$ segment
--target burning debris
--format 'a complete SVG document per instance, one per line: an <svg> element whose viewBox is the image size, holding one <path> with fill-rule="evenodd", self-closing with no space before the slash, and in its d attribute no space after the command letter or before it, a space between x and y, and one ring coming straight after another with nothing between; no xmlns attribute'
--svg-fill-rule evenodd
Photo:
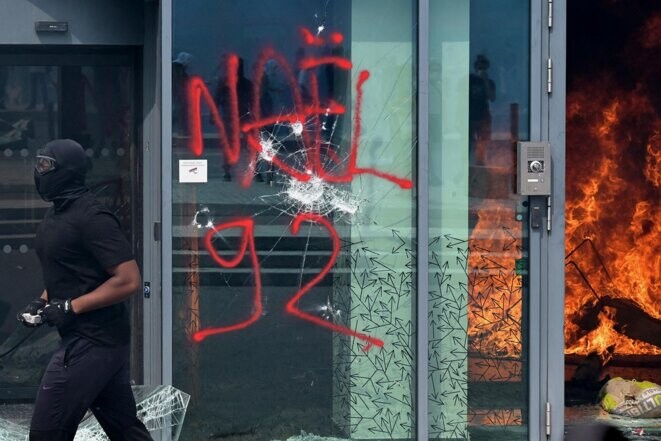
<svg viewBox="0 0 661 441"><path fill-rule="evenodd" d="M607 322L608 326L618 333L631 339L646 343L661 348L661 320L651 316L641 307L631 300L623 297L614 297L608 295L586 303L569 317L570 321L578 327L579 331L574 337L578 340L598 329L602 323ZM567 343L575 344L575 340Z"/></svg>
<svg viewBox="0 0 661 441"><path fill-rule="evenodd" d="M661 119L645 84L641 83L627 87L623 86L609 73L598 80L580 81L568 96L567 116L568 120L566 242L569 257L566 286L566 309L569 317L566 328L567 353L587 354L592 350L603 351L614 343L618 354L661 354L659 343L661 315L661 299L658 295L661 285L661 206L659 202L661 175L659 160L661 153ZM571 167L572 163L579 163L578 158L591 158L590 173L583 167ZM580 339L590 332L589 343ZM600 323L599 332L593 332ZM628 342L623 336L634 340Z"/></svg>
<svg viewBox="0 0 661 441"><path fill-rule="evenodd" d="M597 249L593 241L586 239L567 255L567 275L568 285L584 295L583 301L573 300L574 308L568 312L566 324L566 344L575 353L589 353L594 350L603 353L614 350L621 353L623 344L627 339L633 341L628 344L635 351L645 351L649 353L661 353L661 318L654 316L645 305L621 292L605 265L604 259ZM568 291L568 296L576 297L576 291Z"/></svg>
<svg viewBox="0 0 661 441"><path fill-rule="evenodd" d="M522 278L515 272L516 260L521 257L521 223L515 220L515 207L497 201L486 199L476 209L478 219L469 242L468 264L469 324L468 334L470 350L480 354L495 357L520 357L522 349Z"/></svg>
<svg viewBox="0 0 661 441"><path fill-rule="evenodd" d="M566 203L565 342L566 364L565 403L569 406L584 404L591 409L615 383L637 383L623 378L658 381L658 357L661 353L661 206L661 126L658 73L661 60L657 55L661 20L658 5L643 1L591 1L568 4L568 34L574 33L577 44L568 49L567 96ZM615 394L611 391L607 395L619 395L601 404L604 410L611 412L622 402L635 400L633 393ZM585 38L584 18L599 16L602 26L590 27L590 39ZM643 427L635 414L627 414L627 427ZM609 40L607 45L595 46L592 42ZM574 413L568 413L567 419L577 418Z"/></svg>

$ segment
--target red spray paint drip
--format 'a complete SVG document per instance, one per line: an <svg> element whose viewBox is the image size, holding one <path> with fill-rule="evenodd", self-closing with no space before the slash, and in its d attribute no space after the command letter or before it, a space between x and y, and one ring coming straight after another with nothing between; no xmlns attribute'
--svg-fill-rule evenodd
<svg viewBox="0 0 661 441"><path fill-rule="evenodd" d="M315 46L319 47L324 45L325 43L324 39L318 36L313 34L309 29L302 27L299 30L304 44L311 46ZM336 46L343 43L344 37L341 33L337 32L332 32L329 37L329 43Z"/></svg>

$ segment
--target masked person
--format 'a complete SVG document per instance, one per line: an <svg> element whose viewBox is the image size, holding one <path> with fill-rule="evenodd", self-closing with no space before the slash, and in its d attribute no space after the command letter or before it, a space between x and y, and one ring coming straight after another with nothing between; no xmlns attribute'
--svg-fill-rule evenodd
<svg viewBox="0 0 661 441"><path fill-rule="evenodd" d="M136 293L141 284L141 277L130 247L115 216L95 198L84 184L89 162L81 146L75 141L64 139L49 142L38 155L34 173L35 184L40 197L54 204L48 210L36 233L36 251L42 266L45 289L41 297L32 301L23 312L40 313L45 323L56 327L62 339L58 348L51 358L40 385L31 422L29 440L34 441L68 441L74 439L78 425L89 408L111 440L151 440L149 433L136 416L136 407L130 384L129 363L130 324L124 300Z"/></svg>

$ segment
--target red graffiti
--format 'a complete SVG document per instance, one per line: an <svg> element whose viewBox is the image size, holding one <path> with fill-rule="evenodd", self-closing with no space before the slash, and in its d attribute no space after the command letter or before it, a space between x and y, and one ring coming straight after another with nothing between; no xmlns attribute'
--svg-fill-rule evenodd
<svg viewBox="0 0 661 441"><path fill-rule="evenodd" d="M249 246L249 254L252 265L255 282L253 297L253 304L251 316L245 320L232 325L202 329L193 335L194 341L199 342L212 335L236 331L247 328L258 320L263 310L260 268L255 247L254 234L254 223L252 219L248 218L244 218L232 222L216 225L208 231L205 237L205 245L211 256L218 264L221 268L234 268L243 261ZM220 231L233 228L242 228L243 230L238 253L231 260L226 260L220 256L213 245L213 236Z"/></svg>
<svg viewBox="0 0 661 441"><path fill-rule="evenodd" d="M211 112L212 118L219 131L220 142L229 163L234 164L239 160L240 152L239 129L239 117L237 87L238 80L237 76L238 58L235 54L230 54L227 60L228 75L227 84L229 92L229 115L230 125L229 140L225 124L222 119L218 108L215 103L202 78L193 76L188 82L188 94L190 103L196 104L189 107L189 121L191 133L190 148L197 157L203 153L203 142L202 123L200 103L203 99Z"/></svg>
<svg viewBox="0 0 661 441"><path fill-rule="evenodd" d="M392 182L404 189L411 189L414 182L373 168L359 167L357 162L361 133L361 114L363 99L363 86L370 76L367 70L360 71L356 87L356 100L353 115L354 134L350 148L348 165L338 174L331 174L321 162L321 145L320 115L340 115L346 112L345 107L332 100L323 105L319 102L318 81L315 69L322 66L331 65L347 70L352 68L351 61L343 57L332 56L303 58L297 67L309 73L308 82L310 93L310 103L304 104L301 88L291 67L283 55L271 48L266 48L260 54L256 62L252 95L252 120L239 124L239 117L237 87L239 62L237 54L231 54L227 57L226 68L228 73L225 86L229 91L228 108L222 111L227 116L224 121L219 110L202 78L193 76L188 82L190 149L195 156L202 155L204 149L201 116L202 101L210 109L212 119L218 131L220 145L228 165L237 164L240 154L240 132L245 132L251 164L264 149L260 141L259 130L277 123L305 124L311 121L313 136L307 131L302 131L301 136L306 154L306 162L302 170L286 163L276 155L269 160L284 173L297 180L307 182L315 176L324 181L336 183L351 183L356 175L369 174ZM260 100L266 65L269 61L275 62L282 70L288 84L294 108L290 113L262 117ZM307 29L302 34L306 43L316 45L318 37L313 36ZM339 168L341 162L335 154L332 159L335 168ZM252 181L251 176L246 176L242 183L248 187ZM341 41L341 34L333 35L330 40Z"/></svg>
<svg viewBox="0 0 661 441"><path fill-rule="evenodd" d="M223 268L234 268L244 259L248 248L255 278L255 285L253 297L252 314L247 319L232 325L204 328L193 335L194 341L199 342L210 336L244 329L256 322L260 317L263 309L261 280L259 263L257 259L254 237L254 224L251 218L243 218L238 220L216 225L208 231L205 237L205 244L212 258ZM307 283L290 298L284 311L298 318L343 334L357 338L366 342L363 350L367 352L372 346L382 347L385 342L381 340L340 325L330 322L300 310L298 306L299 301L328 274L334 265L340 250L340 243L338 235L331 223L325 217L310 213L296 215L290 229L295 234L299 234L301 222L313 222L322 226L329 232L333 245L333 250L331 256L319 274ZM228 260L221 257L213 245L213 237L220 231L233 228L243 228L239 251L233 258Z"/></svg>
<svg viewBox="0 0 661 441"><path fill-rule="evenodd" d="M218 131L220 147L224 154L227 165L235 165L240 159L243 134L248 149L249 163L253 164L258 155L262 155L286 175L301 182L308 182L314 177L329 183L351 183L356 175L369 174L391 182L404 189L411 189L414 182L373 168L361 167L357 165L362 127L361 111L364 97L363 87L370 75L367 70L360 71L355 87L355 106L353 110L353 134L347 158L341 158L328 142L322 140L322 116L346 114L346 107L331 99L321 104L316 68L327 66L348 70L352 68L351 60L338 56L304 57L298 61L297 68L306 73L308 90L305 103L302 89L292 68L283 55L268 46L260 53L255 65L250 118L240 121L238 91L239 57L231 53L226 60L227 79L224 86L228 91L225 108L219 109L201 77L191 77L187 89L190 137L189 148L196 157L204 153L201 108L203 102L210 111L212 120ZM202 329L193 335L194 341L200 342L209 336L242 330L258 321L263 310L260 268L255 246L254 223L250 217L216 225L205 235L205 245L214 261L222 268L234 268L242 262L248 253L252 266L255 284L253 294L252 311L249 317L235 324ZM328 230L333 246L332 255L319 273L292 296L286 304L285 312L299 319L366 342L363 348L367 352L374 346L383 347L384 342L371 336L328 321L299 309L298 304L330 271L335 263L340 249L338 233L328 219L318 214L304 213L296 216L291 226L292 233L298 235L302 222L312 222ZM297 166L289 164L272 152L266 152L260 136L260 130L282 123L291 124L294 135L300 138L305 154L305 163ZM288 84L292 107L288 114L261 116L261 91L264 84L267 63L274 63L281 69ZM230 228L242 228L242 234L237 254L230 259L221 258L213 244L214 235ZM302 27L299 32L305 45L320 47L328 42ZM327 39L331 45L340 45L345 37L334 31ZM242 181L243 186L249 186L253 180L250 169ZM293 126L307 128L294 133Z"/></svg>
<svg viewBox="0 0 661 441"><path fill-rule="evenodd" d="M306 221L320 224L329 231L333 245L333 251L331 257L320 273L299 290L289 301L286 306L286 311L292 315L320 326L328 328L334 331L360 339L368 343L362 348L366 353L372 346L383 347L384 341L322 319L318 317L302 311L297 306L302 297L310 291L314 286L320 282L331 269L335 262L339 253L340 247L340 241L336 231L330 222L326 218L319 215L308 213L297 215L290 228L294 234L298 234L301 223Z"/></svg>
<svg viewBox="0 0 661 441"><path fill-rule="evenodd" d="M342 34L337 32L332 32L330 36L330 40L332 44L337 45L341 44L343 42L344 38Z"/></svg>
<svg viewBox="0 0 661 441"><path fill-rule="evenodd" d="M326 43L325 40L318 35L314 35L311 31L306 28L300 28L299 31L301 35L303 41L306 45L313 46L322 46ZM331 32L329 39L330 43L334 45L338 45L342 43L344 39L343 35L338 32Z"/></svg>
<svg viewBox="0 0 661 441"><path fill-rule="evenodd" d="M299 63L299 67L302 69L312 69L320 66L327 65L335 65L335 66L345 70L350 70L352 67L352 63L347 59L342 57L332 56L325 57L310 57L302 59Z"/></svg>
<svg viewBox="0 0 661 441"><path fill-rule="evenodd" d="M303 41L306 45L313 46L322 46L326 43L322 38L317 35L313 35L309 29L305 28L300 28L299 30Z"/></svg>

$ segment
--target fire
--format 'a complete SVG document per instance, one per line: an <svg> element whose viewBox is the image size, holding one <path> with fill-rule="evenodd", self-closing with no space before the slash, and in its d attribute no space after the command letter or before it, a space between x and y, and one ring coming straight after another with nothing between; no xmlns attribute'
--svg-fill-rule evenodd
<svg viewBox="0 0 661 441"><path fill-rule="evenodd" d="M567 97L566 249L568 253L566 279L566 352L586 355L594 351L625 355L661 354L661 348L626 336L616 309L618 304L632 305L654 319L661 319L661 196L661 121L651 98L655 95L648 84L657 84L656 74L640 75L641 82L622 85L606 72L577 82ZM471 235L468 261L469 283L469 349L485 355L516 358L522 356L521 321L522 315L521 278L516 274L517 260L521 258L521 224L515 220L516 207L506 201L509 190L496 184L504 182L498 178L513 173L511 155L487 158L488 169L476 172L478 179L487 175L485 195L479 205L471 208L477 212L478 221ZM661 14L649 18L636 43L649 50L659 46ZM649 57L638 57L630 64L648 72L652 63ZM492 155L495 146L492 140L487 151ZM619 299L620 304L605 299Z"/></svg>
<svg viewBox="0 0 661 441"><path fill-rule="evenodd" d="M522 314L521 301L521 278L515 274L516 260L521 258L520 251L521 224L515 221L515 210L511 207L503 206L503 200L487 200L483 202L478 211L479 220L472 234L468 263L469 267L469 287L471 298L469 305L469 338L471 350L494 356L521 356L521 318Z"/></svg>
<svg viewBox="0 0 661 441"><path fill-rule="evenodd" d="M586 336L579 340L578 344L582 346L585 353L595 352L602 353L607 351L607 349L612 342L610 336L610 331L614 325L612 318L612 312L609 308L605 308L599 315L600 324L598 328Z"/></svg>
<svg viewBox="0 0 661 441"><path fill-rule="evenodd" d="M522 258L521 247L522 225L516 218L516 203L509 196L513 187L511 180L514 173L513 161L514 153L513 144L509 142L499 144L492 142L489 149L487 162L490 166L486 168L476 169L475 173L488 177L488 189L484 189L479 204L471 209L477 213L478 220L471 234L468 258L469 288L469 349L488 357L520 357L522 350L521 322L522 318L522 279L516 272L517 260Z"/></svg>
<svg viewBox="0 0 661 441"><path fill-rule="evenodd" d="M659 149L659 145L661 145L661 133L657 132L652 138L652 142L649 143L647 148L648 158L645 170L645 178L652 183L652 185L658 188L661 187L661 149Z"/></svg>
<svg viewBox="0 0 661 441"><path fill-rule="evenodd" d="M612 345L616 354L661 354L661 348L630 339L614 330L614 324L607 313L599 313L599 326L586 335L572 318L604 296L624 298L633 302L653 318L661 319L661 233L661 121L643 85L625 89L608 76L585 81L568 94L567 119L568 125L567 154L566 248L569 252L566 283L566 308L568 320L565 327L566 353L586 354L593 351L603 352Z"/></svg>
<svg viewBox="0 0 661 441"><path fill-rule="evenodd" d="M587 354L594 352L604 354L610 352L610 347L613 343L612 333L612 329L615 323L612 318L612 310L609 308L605 308L599 315L600 324L596 329L580 339L576 343L568 353ZM631 339L625 336L619 336L617 344L619 347L634 348L632 354L658 354L654 350L654 346ZM617 352L622 354L621 349Z"/></svg>

